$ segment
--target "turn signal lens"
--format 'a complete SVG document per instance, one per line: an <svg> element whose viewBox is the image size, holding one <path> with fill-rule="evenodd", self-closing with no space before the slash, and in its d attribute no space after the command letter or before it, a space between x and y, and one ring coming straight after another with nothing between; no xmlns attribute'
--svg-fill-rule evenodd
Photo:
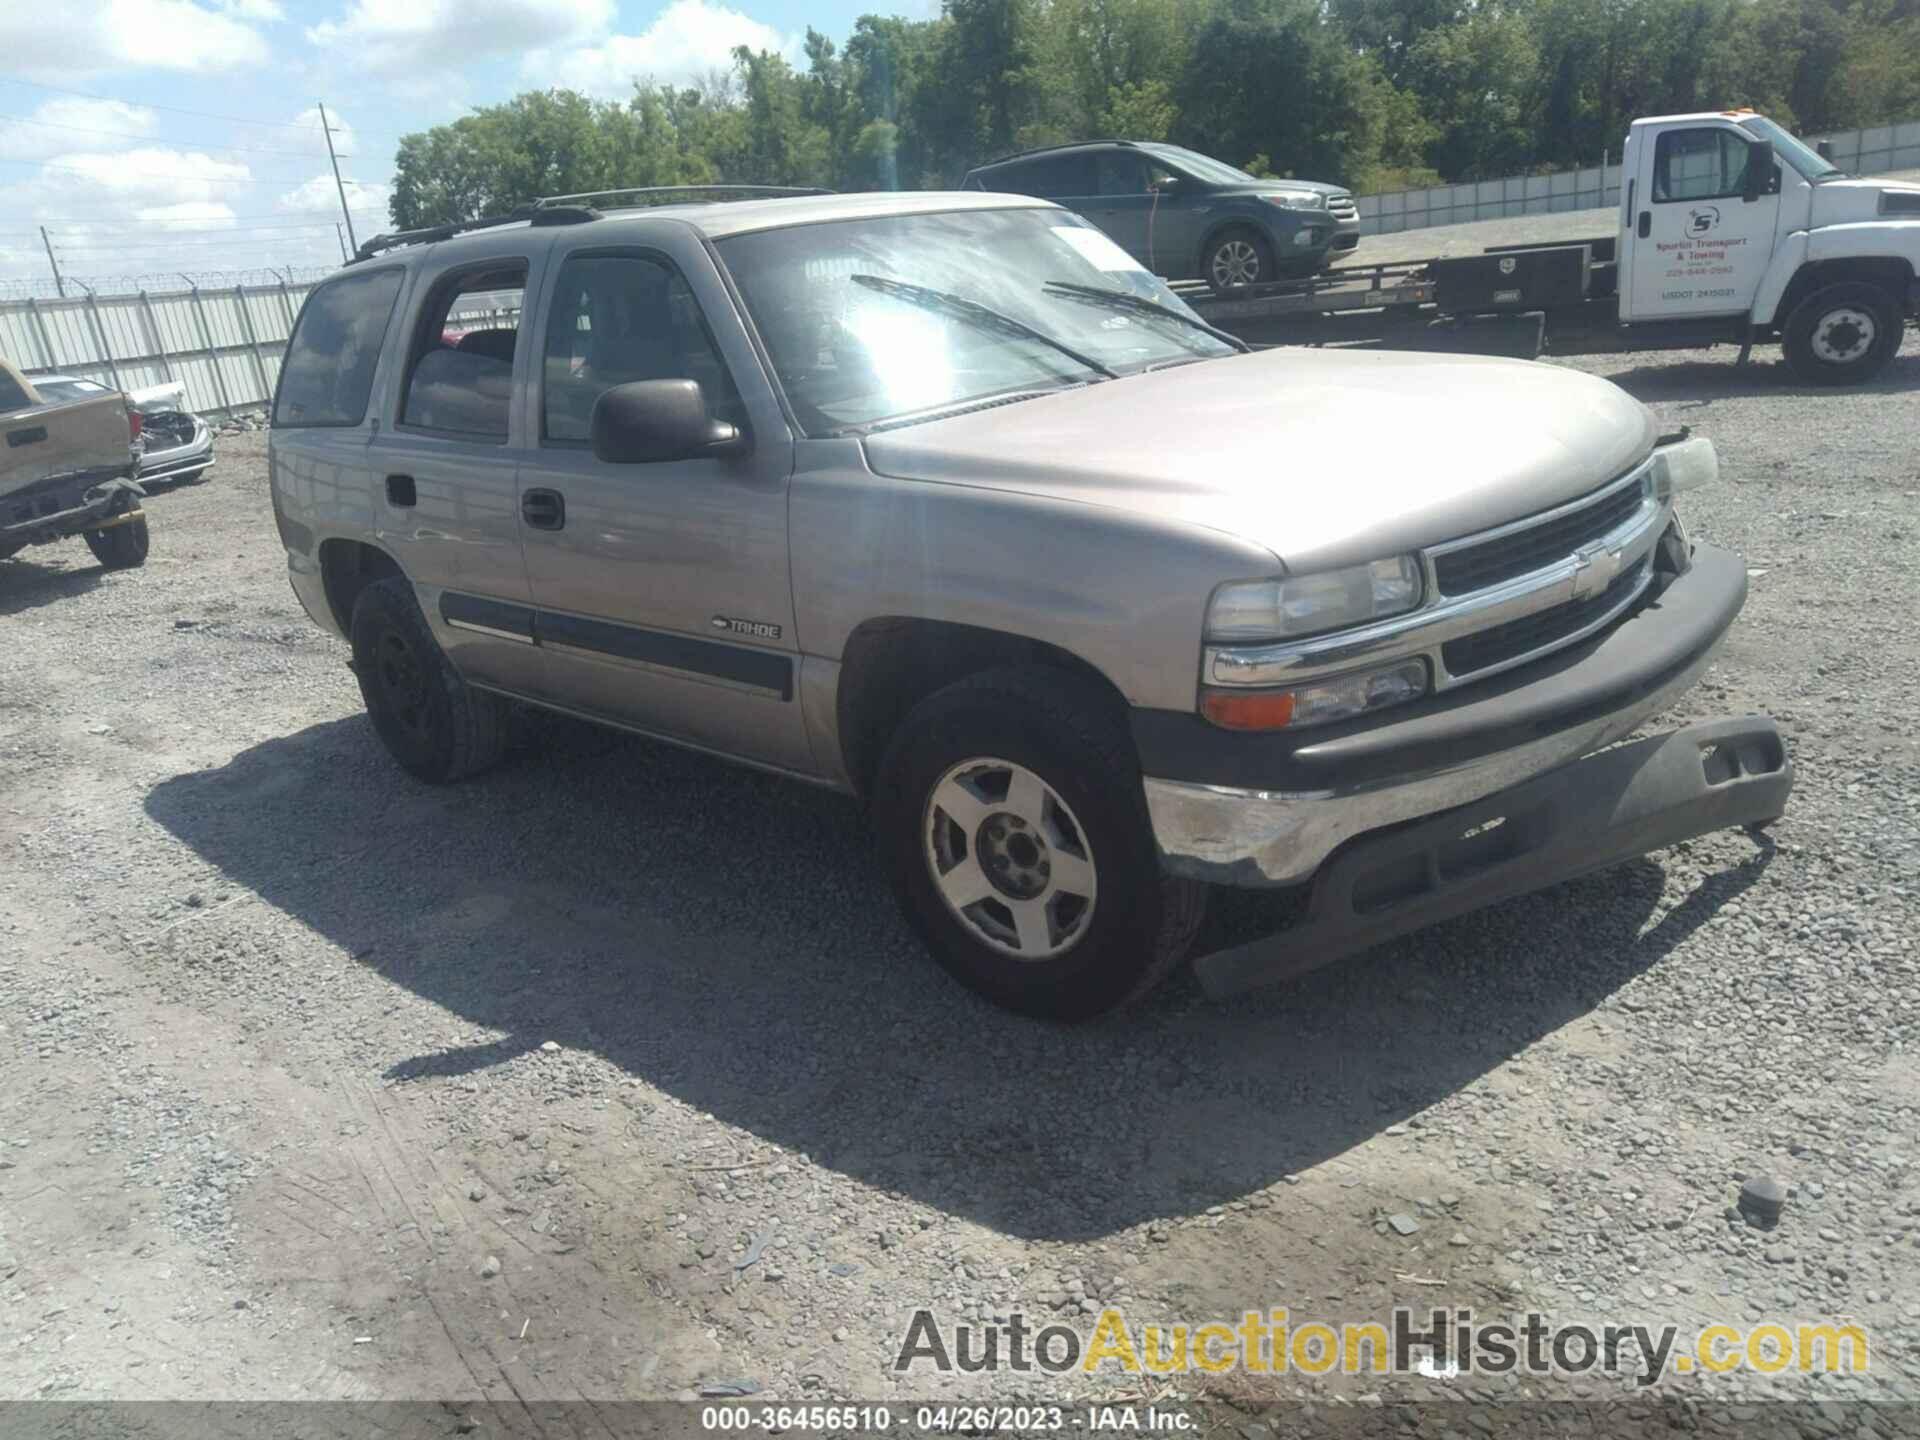
<svg viewBox="0 0 1920 1440"><path fill-rule="evenodd" d="M1223 728L1239 730L1273 730L1287 727L1293 718L1294 692L1236 692L1210 689L1202 693L1202 712L1206 719Z"/></svg>
<svg viewBox="0 0 1920 1440"><path fill-rule="evenodd" d="M1200 709L1205 718L1224 729L1247 730L1297 729L1347 718L1417 699L1428 691L1428 672L1425 660L1417 658L1374 670L1356 672L1288 690L1238 691L1220 688L1203 689Z"/></svg>
<svg viewBox="0 0 1920 1440"><path fill-rule="evenodd" d="M1652 489L1657 499L1668 500L1678 494L1716 483L1719 471L1717 453L1711 441L1704 437L1695 437L1655 451Z"/></svg>

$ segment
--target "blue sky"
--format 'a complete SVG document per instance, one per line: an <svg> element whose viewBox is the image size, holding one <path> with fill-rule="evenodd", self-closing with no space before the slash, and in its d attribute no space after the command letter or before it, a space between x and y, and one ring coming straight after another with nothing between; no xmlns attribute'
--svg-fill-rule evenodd
<svg viewBox="0 0 1920 1440"><path fill-rule="evenodd" d="M235 0L0 0L0 280L49 275L37 227L45 224L63 270L88 278L338 264L334 221L341 219L315 105L322 100L337 131L355 224L363 236L382 225L394 144L401 133L443 121L525 89L561 84L612 98L627 95L635 76L681 81L721 67L738 43L794 53L809 24L842 42L858 14L872 10L923 15L938 9L934 0L670 0Z"/></svg>

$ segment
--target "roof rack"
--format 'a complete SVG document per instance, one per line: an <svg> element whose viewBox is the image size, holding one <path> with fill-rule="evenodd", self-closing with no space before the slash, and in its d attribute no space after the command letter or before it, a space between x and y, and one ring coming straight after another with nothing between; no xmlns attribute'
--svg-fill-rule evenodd
<svg viewBox="0 0 1920 1440"><path fill-rule="evenodd" d="M836 192L824 188L714 184L670 186L635 187L541 197L506 214L376 235L358 247L353 261L365 260L384 251L409 245L435 243L459 234L521 222L538 227L580 223L602 218L602 210L584 202L631 196L647 197L643 204L661 203L664 199L721 201L830 195Z"/></svg>
<svg viewBox="0 0 1920 1440"><path fill-rule="evenodd" d="M1014 160L1051 152L1100 145L1110 145L1128 148L1136 148L1141 142L1124 139L1089 139L1032 148L1003 155L991 160L976 168L985 168Z"/></svg>
<svg viewBox="0 0 1920 1440"><path fill-rule="evenodd" d="M542 197L533 202L533 210L538 210L630 196L645 197L645 203L657 203L670 197L675 200L714 197L721 201L767 198L785 198L830 195L836 192L824 188L757 185L708 184L702 185L642 186Z"/></svg>

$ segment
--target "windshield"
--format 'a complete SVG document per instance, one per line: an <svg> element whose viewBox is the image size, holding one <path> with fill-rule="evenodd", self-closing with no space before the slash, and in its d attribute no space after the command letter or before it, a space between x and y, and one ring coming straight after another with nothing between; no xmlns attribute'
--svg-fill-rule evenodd
<svg viewBox="0 0 1920 1440"><path fill-rule="evenodd" d="M1258 178L1223 162L1182 147L1167 145L1155 145L1148 152L1174 163L1198 179L1214 184L1230 185L1261 183Z"/></svg>
<svg viewBox="0 0 1920 1440"><path fill-rule="evenodd" d="M758 232L717 241L799 422L811 436L854 433L877 425L933 415L994 396L1079 385L1165 363L1232 354L1234 347L1175 317L1094 305L1046 287L1056 281L1137 295L1190 318L1184 303L1098 230L1057 209L1019 208L879 217Z"/></svg>
<svg viewBox="0 0 1920 1440"><path fill-rule="evenodd" d="M1755 137L1771 141L1776 155L1804 178L1811 180L1841 175L1841 170L1821 157L1817 151L1773 121L1759 115L1738 122Z"/></svg>

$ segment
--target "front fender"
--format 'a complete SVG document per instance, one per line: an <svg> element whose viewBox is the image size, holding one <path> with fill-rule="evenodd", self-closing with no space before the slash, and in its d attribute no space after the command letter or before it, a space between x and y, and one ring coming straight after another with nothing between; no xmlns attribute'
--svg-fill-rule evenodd
<svg viewBox="0 0 1920 1440"><path fill-rule="evenodd" d="M1826 226L1789 235L1776 252L1755 296L1751 319L1756 326L1776 326L1785 321L1780 305L1793 279L1805 265L1853 261L1892 260L1906 264L1910 279L1920 272L1920 222L1908 220L1875 220Z"/></svg>

